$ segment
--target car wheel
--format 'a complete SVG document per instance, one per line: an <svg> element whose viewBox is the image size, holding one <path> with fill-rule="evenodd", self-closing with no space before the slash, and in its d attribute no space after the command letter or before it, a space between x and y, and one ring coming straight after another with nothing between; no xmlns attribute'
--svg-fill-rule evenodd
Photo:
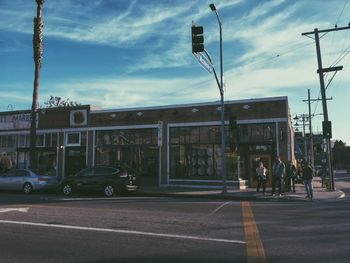
<svg viewBox="0 0 350 263"><path fill-rule="evenodd" d="M114 195L115 191L115 187L111 184L106 184L103 190L104 190L104 195L107 197L112 197Z"/></svg>
<svg viewBox="0 0 350 263"><path fill-rule="evenodd" d="M25 183L23 186L23 192L26 194L30 194L32 192L33 188L31 184L29 183Z"/></svg>
<svg viewBox="0 0 350 263"><path fill-rule="evenodd" d="M62 193L66 196L70 195L72 192L72 186L69 184L64 184L62 188Z"/></svg>

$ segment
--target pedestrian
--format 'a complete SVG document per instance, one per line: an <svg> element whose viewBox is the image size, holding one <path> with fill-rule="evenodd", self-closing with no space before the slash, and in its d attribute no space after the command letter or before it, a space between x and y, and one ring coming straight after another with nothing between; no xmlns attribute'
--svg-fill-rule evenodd
<svg viewBox="0 0 350 263"><path fill-rule="evenodd" d="M272 182L272 193L273 197L275 195L276 187L277 185L278 189L278 192L279 196L282 196L283 190L284 181L285 173L285 165L281 160L279 156L277 156L272 169L273 173Z"/></svg>
<svg viewBox="0 0 350 263"><path fill-rule="evenodd" d="M304 165L302 172L302 177L305 187L307 195L306 198L309 198L311 201L313 198L313 188L312 181L314 172L312 167L311 166L308 162L305 162Z"/></svg>
<svg viewBox="0 0 350 263"><path fill-rule="evenodd" d="M290 160L287 166L286 167L286 180L285 184L286 188L286 191L290 192L292 190L294 193L295 191L295 182L297 175L297 171L296 167L291 160Z"/></svg>
<svg viewBox="0 0 350 263"><path fill-rule="evenodd" d="M256 169L257 183L258 181L257 187L257 191L258 193L262 185L263 192L264 196L266 192L266 188L267 174L268 170L264 166L263 162L260 161L258 167Z"/></svg>

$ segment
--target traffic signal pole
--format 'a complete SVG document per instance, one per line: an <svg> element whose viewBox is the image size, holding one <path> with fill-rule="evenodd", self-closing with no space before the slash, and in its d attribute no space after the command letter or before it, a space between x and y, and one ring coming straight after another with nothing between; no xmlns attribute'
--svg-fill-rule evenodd
<svg viewBox="0 0 350 263"><path fill-rule="evenodd" d="M320 88L323 109L324 123L328 123L329 122L327 105L326 92L324 80L324 73L334 71L341 70L343 67L337 67L323 68L321 54L319 33L327 33L333 31L338 31L348 29L350 29L350 24L346 27L337 27L330 29L323 30L319 30L315 27L314 31L302 33L303 36L307 36L313 34L315 38L317 58L318 64L318 68L317 73L319 74ZM327 156L328 169L329 173L330 181L330 191L334 191L335 187L334 186L334 176L332 160L331 141L331 136L326 136Z"/></svg>
<svg viewBox="0 0 350 263"><path fill-rule="evenodd" d="M226 162L226 157L225 153L226 147L225 126L225 116L224 97L223 76L223 53L222 32L222 24L221 22L215 6L214 4L210 4L209 6L213 12L215 12L219 26L220 38L220 85L219 90L220 88L221 106L221 149L222 167L221 169L222 173L223 187L222 192L223 194L227 193L227 183Z"/></svg>
<svg viewBox="0 0 350 263"><path fill-rule="evenodd" d="M226 148L225 125L225 115L224 100L223 67L223 54L222 31L222 25L214 4L209 4L210 9L215 12L218 21L220 32L220 83L219 81L214 67L211 59L208 53L204 47L203 27L195 26L193 21L191 30L192 34L192 52L199 61L202 66L210 73L213 72L220 91L221 111L221 160L222 158L221 167L221 172L223 184L222 189L223 194L227 193L227 185L226 162L226 157L225 153ZM199 60L204 57L202 57L200 52L204 52L209 62L206 63ZM210 70L207 69L210 68Z"/></svg>

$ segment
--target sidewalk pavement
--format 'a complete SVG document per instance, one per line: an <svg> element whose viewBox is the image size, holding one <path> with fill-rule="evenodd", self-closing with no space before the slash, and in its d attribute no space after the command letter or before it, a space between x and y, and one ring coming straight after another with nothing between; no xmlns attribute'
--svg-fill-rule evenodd
<svg viewBox="0 0 350 263"><path fill-rule="evenodd" d="M271 196L271 188L266 188L266 196L261 192L257 193L255 188L249 188L241 190L228 188L226 193L222 193L222 189L199 189L173 186L165 187L141 187L137 194L142 196L167 197L181 197L204 198L213 199L234 200L241 201L245 200L254 201L282 201L286 200L291 201L309 201L309 199L305 197L307 193L303 184L296 184L295 188L296 192L286 192L281 196ZM345 198L345 193L339 190L331 191L321 187L321 178L315 177L313 181L314 196L313 201L336 200Z"/></svg>

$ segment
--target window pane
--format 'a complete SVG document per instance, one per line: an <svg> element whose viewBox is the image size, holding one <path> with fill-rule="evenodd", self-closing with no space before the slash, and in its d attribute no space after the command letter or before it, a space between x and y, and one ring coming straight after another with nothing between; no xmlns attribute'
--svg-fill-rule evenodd
<svg viewBox="0 0 350 263"><path fill-rule="evenodd" d="M52 141L51 142L51 147L57 147L57 141L58 143L57 137L57 133L53 133L51 137Z"/></svg>
<svg viewBox="0 0 350 263"><path fill-rule="evenodd" d="M51 138L51 133L47 133L49 134L45 134L45 147L51 147L52 139L51 140L52 136Z"/></svg>
<svg viewBox="0 0 350 263"><path fill-rule="evenodd" d="M36 144L36 146L43 147L44 145L44 136L42 133L41 135L37 135Z"/></svg>
<svg viewBox="0 0 350 263"><path fill-rule="evenodd" d="M80 135L80 133L69 133L67 136L67 144L70 145L79 145Z"/></svg>
<svg viewBox="0 0 350 263"><path fill-rule="evenodd" d="M86 146L87 136L87 132L81 132L81 146Z"/></svg>

